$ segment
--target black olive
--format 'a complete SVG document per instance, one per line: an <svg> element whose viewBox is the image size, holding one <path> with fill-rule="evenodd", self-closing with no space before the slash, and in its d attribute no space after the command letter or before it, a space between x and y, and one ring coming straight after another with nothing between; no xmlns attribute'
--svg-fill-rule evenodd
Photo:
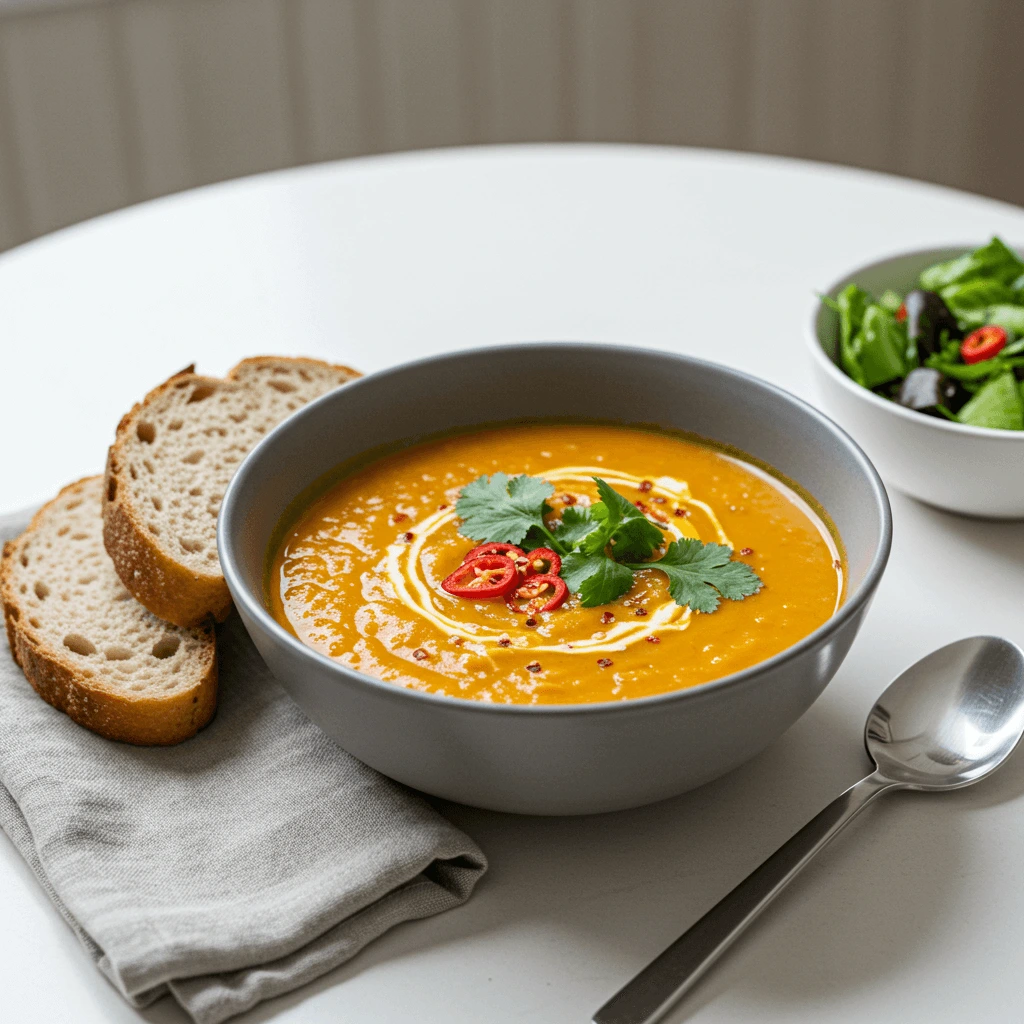
<svg viewBox="0 0 1024 1024"><path fill-rule="evenodd" d="M944 378L940 388L946 408L955 413L961 409L972 396L971 392L967 391L961 382L950 378Z"/></svg>
<svg viewBox="0 0 1024 1024"><path fill-rule="evenodd" d="M908 293L904 300L908 338L912 341L916 341L919 357L936 354L939 350L942 330L946 331L949 338L961 338L962 334L956 319L940 295L932 291L917 289Z"/></svg>
<svg viewBox="0 0 1024 1024"><path fill-rule="evenodd" d="M937 370L925 367L919 367L912 370L902 382L896 401L907 408L923 412L935 412L940 404L954 411L969 397L962 389L957 381L946 378Z"/></svg>

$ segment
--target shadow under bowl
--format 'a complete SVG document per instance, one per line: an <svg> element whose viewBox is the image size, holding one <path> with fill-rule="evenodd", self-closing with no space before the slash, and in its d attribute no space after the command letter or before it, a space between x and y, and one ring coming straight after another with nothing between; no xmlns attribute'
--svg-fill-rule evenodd
<svg viewBox="0 0 1024 1024"><path fill-rule="evenodd" d="M846 434L812 407L772 385L719 365L663 352L581 343L540 343L486 348L428 359L365 377L307 405L273 431L246 458L225 494L218 526L218 544L224 572L242 620L271 670L314 722L357 758L402 783L434 795L488 809L535 814L579 814L623 809L667 798L710 781L746 761L783 732L808 708L830 681L851 645L885 567L891 540L890 510L884 488L870 462ZM798 482L821 504L836 525L846 548L849 572L847 601L832 618L798 644L750 669L697 687L639 699L579 705L519 706L476 702L409 689L355 672L306 646L274 620L264 604L264 572L274 531L294 498L340 463L384 445L411 441L453 429L551 417L551 391L480 387L480 382L521 378L525 367L533 380L573 382L557 392L558 419L599 419L688 431L739 448Z"/></svg>
<svg viewBox="0 0 1024 1024"><path fill-rule="evenodd" d="M807 339L817 383L825 408L864 448L887 482L918 501L959 514L996 519L1024 519L1024 431L999 430L963 425L904 408L856 384L838 367L839 318L836 312L816 298L808 326ZM851 282L878 296L888 288L903 294L916 287L921 270L973 250L972 245L909 252L859 267L829 287L822 294L833 298Z"/></svg>

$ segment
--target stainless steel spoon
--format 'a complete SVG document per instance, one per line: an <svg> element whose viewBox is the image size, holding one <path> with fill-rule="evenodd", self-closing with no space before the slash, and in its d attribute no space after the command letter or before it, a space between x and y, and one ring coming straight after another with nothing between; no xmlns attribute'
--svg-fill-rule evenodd
<svg viewBox="0 0 1024 1024"><path fill-rule="evenodd" d="M1024 733L1024 651L1001 637L978 637L961 640L937 650L903 672L882 695L867 718L864 741L877 769L837 798L792 837L596 1012L592 1024L646 1024L659 1020L805 866L835 836L878 795L898 789L945 791L969 786L990 774L1006 760Z"/></svg>

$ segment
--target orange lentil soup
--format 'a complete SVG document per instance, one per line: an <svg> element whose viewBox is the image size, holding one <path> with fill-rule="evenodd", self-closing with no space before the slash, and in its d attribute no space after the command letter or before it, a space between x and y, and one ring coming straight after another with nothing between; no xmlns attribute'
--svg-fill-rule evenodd
<svg viewBox="0 0 1024 1024"><path fill-rule="evenodd" d="M535 424L482 430L417 445L380 459L346 476L305 507L286 530L272 559L267 596L274 617L306 644L351 668L401 686L474 700L520 704L565 704L628 699L691 687L750 667L788 648L824 623L837 609L843 594L843 560L833 533L803 497L767 471L715 446L671 433L609 425ZM499 472L542 477L556 488L547 521L556 521L567 504L588 505L598 499L593 477L599 475L666 530L666 539L688 537L727 545L756 572L765 586L744 600L724 600L712 614L692 612L671 600L665 574L651 568L636 572L633 589L610 604L585 609L574 595L554 611L516 615L502 599L469 600L447 594L440 585L477 543L461 535L454 506L461 488L481 475Z"/></svg>

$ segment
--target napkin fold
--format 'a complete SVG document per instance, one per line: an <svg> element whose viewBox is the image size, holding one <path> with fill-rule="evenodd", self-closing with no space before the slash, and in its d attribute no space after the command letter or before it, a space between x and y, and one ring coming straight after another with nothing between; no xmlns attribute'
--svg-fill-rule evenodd
<svg viewBox="0 0 1024 1024"><path fill-rule="evenodd" d="M479 848L419 797L347 755L311 723L272 678L235 614L218 631L219 707L213 722L192 739L174 747L144 748L108 741L80 727L38 698L0 641L0 823L97 966L129 1002L141 1008L169 992L197 1024L216 1024L269 998L296 988L344 962L392 926L454 908L467 900L487 865ZM0 540L14 536L27 524L29 515L0 517Z"/></svg>

